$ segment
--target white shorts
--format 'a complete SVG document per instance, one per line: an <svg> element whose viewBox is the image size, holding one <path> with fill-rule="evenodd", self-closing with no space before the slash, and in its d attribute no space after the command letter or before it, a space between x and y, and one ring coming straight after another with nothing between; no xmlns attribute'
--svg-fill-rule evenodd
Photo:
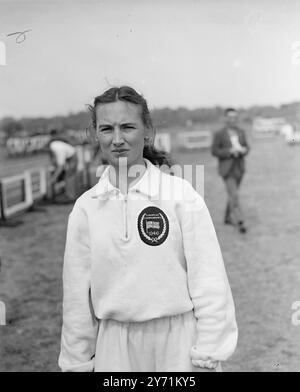
<svg viewBox="0 0 300 392"><path fill-rule="evenodd" d="M143 322L121 322L110 319L100 321L95 358L95 372L186 372L201 371L201 369L194 367L191 361L190 353L191 347L196 343L196 319L192 309L191 311L175 316L154 319Z"/></svg>

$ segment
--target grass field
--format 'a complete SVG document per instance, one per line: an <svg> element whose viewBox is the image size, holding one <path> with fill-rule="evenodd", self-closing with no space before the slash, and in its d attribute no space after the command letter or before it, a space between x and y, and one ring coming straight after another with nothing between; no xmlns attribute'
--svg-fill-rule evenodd
<svg viewBox="0 0 300 392"><path fill-rule="evenodd" d="M300 246L299 242L300 224L300 146L287 147L281 139L254 141L247 162L247 171L240 196L250 232L242 236L231 227L224 226L222 222L226 196L224 186L217 174L216 162L208 152L178 152L173 156L179 163L205 163L205 199L215 223L235 301L239 331L238 347L235 354L223 367L225 371L300 371L300 327L293 326L291 322L292 313L291 304L300 299ZM8 325L0 327L0 371L58 371L57 361L60 341L62 288L61 284L62 262L68 213L72 206L47 206L44 213L38 212L27 213L22 217L23 224L15 228L0 228L0 250L2 262L0 281L0 299L6 303Z"/></svg>
<svg viewBox="0 0 300 392"><path fill-rule="evenodd" d="M39 154L30 156L25 158L21 157L17 158L8 158L5 147L0 146L0 178L13 175L18 174L23 170L29 169L33 167L40 167L45 165L49 165L49 157L45 154Z"/></svg>

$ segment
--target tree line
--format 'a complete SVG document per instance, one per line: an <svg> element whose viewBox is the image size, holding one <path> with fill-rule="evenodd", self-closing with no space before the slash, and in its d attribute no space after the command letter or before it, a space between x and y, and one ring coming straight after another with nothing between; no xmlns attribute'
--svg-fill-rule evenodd
<svg viewBox="0 0 300 392"><path fill-rule="evenodd" d="M48 118L44 117L29 117L17 119L13 117L5 117L0 120L0 130L6 137L27 136L40 135L49 133L51 129L55 128L61 131L68 130L84 130L90 125L90 116L88 111L82 111L78 113L70 113L64 116L56 116ZM185 127L192 124L207 124L219 122L223 115L224 108L218 106L211 108L206 108L190 109L183 107L172 109L167 107L163 108L154 108L151 112L154 124L157 129L164 128L181 127ZM282 105L278 107L272 106L254 106L248 109L238 108L239 113L245 122L251 123L253 119L258 116L269 117L285 117L288 121L300 123L300 102Z"/></svg>

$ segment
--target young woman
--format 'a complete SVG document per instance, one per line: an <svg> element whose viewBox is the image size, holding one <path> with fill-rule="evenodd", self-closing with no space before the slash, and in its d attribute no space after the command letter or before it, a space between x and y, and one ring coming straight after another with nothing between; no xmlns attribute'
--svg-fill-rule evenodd
<svg viewBox="0 0 300 392"><path fill-rule="evenodd" d="M210 215L203 199L186 180L162 172L155 164L167 163L166 158L153 148L153 128L146 100L130 87L125 86L118 88L112 88L96 98L91 109L93 125L103 158L109 162L98 183L78 199L69 217L64 263L63 281L64 285L63 322L59 365L63 371L216 371L220 362L226 360L235 350L237 339L237 330L233 300L227 278L219 245Z"/></svg>

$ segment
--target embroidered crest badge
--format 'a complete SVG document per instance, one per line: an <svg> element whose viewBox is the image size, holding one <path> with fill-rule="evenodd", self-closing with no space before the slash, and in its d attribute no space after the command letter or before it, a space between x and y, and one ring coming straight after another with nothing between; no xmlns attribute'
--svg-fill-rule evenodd
<svg viewBox="0 0 300 392"><path fill-rule="evenodd" d="M156 207L151 206L146 208L142 210L138 217L138 222L137 222L139 234L142 241L149 245L154 246L161 245L165 241L168 236L169 232L169 222L168 218L164 212L160 209Z"/></svg>

